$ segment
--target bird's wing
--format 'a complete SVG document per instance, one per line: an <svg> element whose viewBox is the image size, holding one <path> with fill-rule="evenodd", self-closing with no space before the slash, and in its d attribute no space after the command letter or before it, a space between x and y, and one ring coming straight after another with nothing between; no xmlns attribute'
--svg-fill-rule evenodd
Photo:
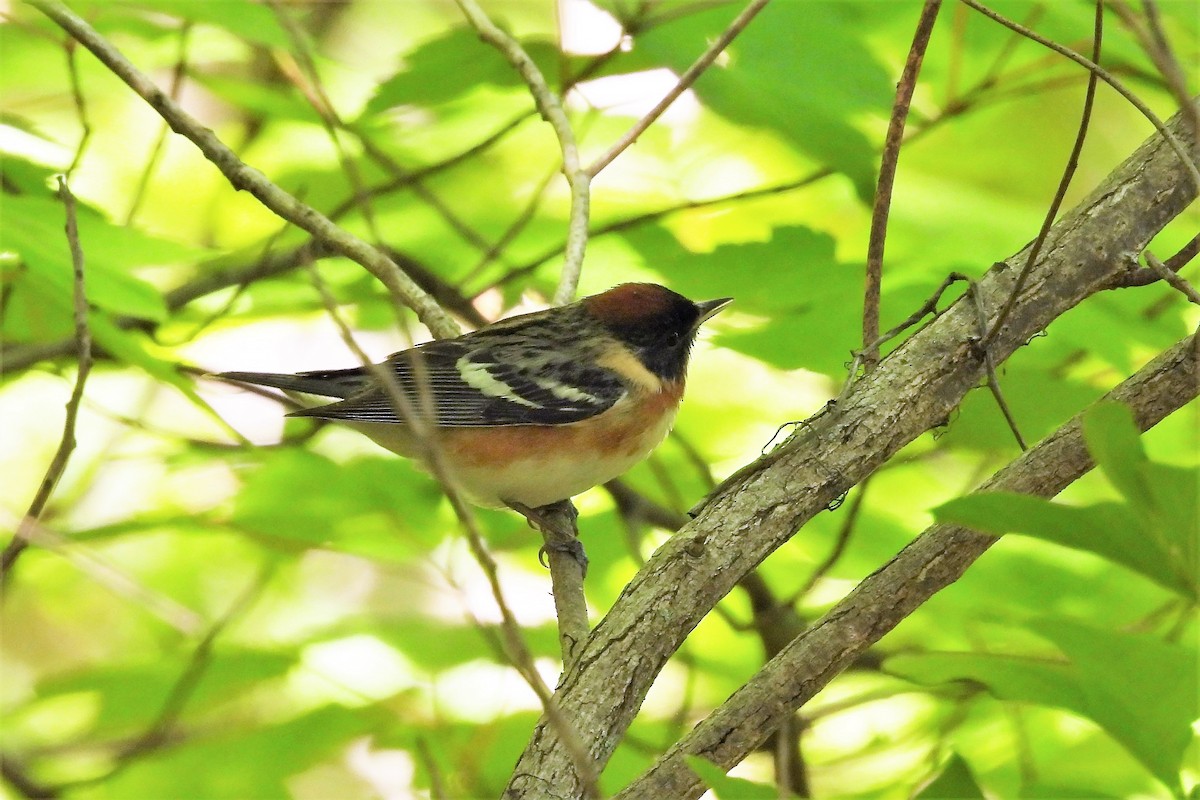
<svg viewBox="0 0 1200 800"><path fill-rule="evenodd" d="M413 414L432 407L438 427L488 427L526 425L558 425L587 419L608 409L627 392L617 373L598 366L586 364L559 350L531 347L531 341L518 330L432 342L394 355L382 365L391 370ZM303 374L307 377L336 376L345 386L352 373L362 377L366 388L344 400L292 414L348 421L388 423L402 422L388 393L366 370Z"/></svg>

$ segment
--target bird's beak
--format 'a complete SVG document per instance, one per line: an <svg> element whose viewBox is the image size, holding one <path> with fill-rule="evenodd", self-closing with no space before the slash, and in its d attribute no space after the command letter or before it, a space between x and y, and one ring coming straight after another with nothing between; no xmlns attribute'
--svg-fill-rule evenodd
<svg viewBox="0 0 1200 800"><path fill-rule="evenodd" d="M729 297L695 303L700 312L700 315L695 324L696 328L718 313L731 303L732 303L734 298Z"/></svg>

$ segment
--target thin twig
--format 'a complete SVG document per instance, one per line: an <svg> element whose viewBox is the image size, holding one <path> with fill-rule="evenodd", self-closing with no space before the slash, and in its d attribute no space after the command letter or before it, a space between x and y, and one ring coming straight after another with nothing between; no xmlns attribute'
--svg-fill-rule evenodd
<svg viewBox="0 0 1200 800"><path fill-rule="evenodd" d="M88 117L86 100L83 94L79 77L76 55L77 48L75 41L69 40L64 44L66 53L69 79L73 101L81 127L81 136L76 148L72 161L65 172L68 178L73 175L74 171L81 161L92 134L92 128Z"/></svg>
<svg viewBox="0 0 1200 800"><path fill-rule="evenodd" d="M292 70L284 70L284 74L289 76L317 114L336 153L340 165L348 181L352 194L374 243L378 245L383 241L378 229L374 213L360 171L343 144L340 134L346 127L325 91L315 62L310 51L305 33L278 0L266 0L266 4L271 10L291 43L295 59L304 78L292 75Z"/></svg>
<svg viewBox="0 0 1200 800"><path fill-rule="evenodd" d="M88 317L89 308L86 292L84 256L78 233L75 199L70 190L65 176L58 176L58 195L64 205L66 219L65 232L71 256L73 276L73 298L74 331L78 362L75 383L66 405L63 431L60 442L35 495L13 538L0 554L0 597L7 587L7 578L14 564L29 542L34 528L40 519L53 492L66 469L69 459L76 446L75 429L86 382L93 364L92 340Z"/></svg>
<svg viewBox="0 0 1200 800"><path fill-rule="evenodd" d="M664 98L632 126L617 142L586 169L588 176L594 177L626 149L682 95L716 59L720 54L767 4L771 0L752 0L702 55L683 73L675 87L670 90Z"/></svg>
<svg viewBox="0 0 1200 800"><path fill-rule="evenodd" d="M1139 98L1132 92L1117 78L1094 62L1063 46L1036 33L994 11L976 0L960 0L965 4L998 23L1050 49L1087 69L1119 93L1145 117L1165 140L1179 159L1184 169L1188 172L1194 186L1200 191L1200 171L1176 136L1167 128L1162 120Z"/></svg>
<svg viewBox="0 0 1200 800"><path fill-rule="evenodd" d="M171 99L85 21L57 0L28 0L29 4L41 11L89 50L118 77L128 85L170 124L173 129L193 142L210 162L216 166L235 189L248 191L273 212L303 229L338 252L363 266L385 284L391 293L405 305L411 308L434 335L445 338L457 336L461 331L456 324L428 294L383 253L337 226L329 218L298 200L244 162L212 132Z"/></svg>
<svg viewBox="0 0 1200 800"><path fill-rule="evenodd" d="M165 146L171 128L164 121L160 126L148 160L140 175L125 217L125 226L131 226L145 198L151 180ZM180 27L175 64L172 73L168 93L172 99L177 100L183 85L183 80L187 72L189 34L192 28L192 20L186 18Z"/></svg>
<svg viewBox="0 0 1200 800"><path fill-rule="evenodd" d="M1052 201L1036 238L1006 300L990 328L985 331L980 346L986 350L1001 329L1015 305L1029 275L1034 267L1056 218L1077 167L1082 148L1087 135L1096 91L1098 74L1093 71L1089 75L1077 134ZM1092 62L1099 61L1102 48L1104 0L1096 0L1095 7L1092 53Z"/></svg>
<svg viewBox="0 0 1200 800"><path fill-rule="evenodd" d="M587 242L591 175L582 167L574 132L560 100L550 88L537 66L515 39L495 25L474 0L456 0L461 10L483 40L495 47L514 67L528 86L539 112L555 131L562 153L563 171L570 187L571 201L566 249L566 257L559 284L554 296L554 302L560 305L572 301L579 281Z"/></svg>
<svg viewBox="0 0 1200 800"><path fill-rule="evenodd" d="M599 796L597 770L578 733L558 708L551 689L543 681L520 631L520 626L505 597L498 575L498 565L488 549L474 512L467 504L444 464L439 444L432 430L432 402L427 386L422 386L415 403L401 388L394 374L386 366L374 363L354 339L353 333L337 311L335 299L315 268L310 264L310 273L321 297L344 342L386 392L397 416L406 421L422 450L423 459L442 487L465 532L469 548L488 581L493 597L501 614L501 627L504 655L535 693L551 723L562 737L590 798ZM416 377L421 383L422 373L419 359L414 361ZM586 610L583 624L586 631Z"/></svg>
<svg viewBox="0 0 1200 800"><path fill-rule="evenodd" d="M806 187L834 174L833 169L822 168L791 181L701 200L686 201L663 208L618 220L589 229L589 238L594 238L647 224L678 212L706 208L725 203L747 200L784 193ZM473 297L477 297L485 291L510 284L526 276L565 251L565 246L560 244L550 248L516 267L494 282L472 293Z"/></svg>
<svg viewBox="0 0 1200 800"><path fill-rule="evenodd" d="M1149 285L1157 282L1162 279L1160 274L1151 268L1135 268L1137 263L1131 259L1130 263L1135 265L1133 269L1117 276L1104 287L1108 289L1131 288ZM1172 272L1177 272L1185 266L1200 253L1200 234L1197 234L1178 251L1162 263L1165 268Z"/></svg>
<svg viewBox="0 0 1200 800"><path fill-rule="evenodd" d="M880 347L903 331L916 324L927 314L938 315L937 306L946 290L956 282L970 283L970 278L958 272L951 272L929 298L907 318L880 336L869 345L870 350L877 352ZM847 379L835 402L844 398L858 377L858 372L866 347L864 350L855 352L848 371Z"/></svg>
<svg viewBox="0 0 1200 800"><path fill-rule="evenodd" d="M233 602L224 614L211 625L194 649L186 666L168 693L158 714L144 732L122 746L111 769L102 776L79 783L71 783L71 787L108 781L135 763L137 759L159 749L171 740L172 731L211 663L213 648L218 638L234 621L248 610L274 573L273 566L267 565Z"/></svg>
<svg viewBox="0 0 1200 800"><path fill-rule="evenodd" d="M981 357L985 367L987 383L992 394L1019 446L1022 451L1028 450L1025 440L1020 432L1014 417L1000 389L993 358L989 349L984 343L984 336L987 329L987 311L977 283L972 282L968 293L971 298L975 309L980 339L974 343Z"/></svg>
<svg viewBox="0 0 1200 800"><path fill-rule="evenodd" d="M941 4L941 0L926 0L920 15L903 71L899 80L883 149L880 169L872 212L867 254L862 327L863 335L863 364L868 371L878 363L878 351L872 345L879 337L880 300L883 260L889 214L895 177L909 109L924 57Z"/></svg>
<svg viewBox="0 0 1200 800"><path fill-rule="evenodd" d="M1200 306L1200 293L1187 281L1147 250L1144 255L1148 266L1162 279L1187 297L1190 302Z"/></svg>
<svg viewBox="0 0 1200 800"><path fill-rule="evenodd" d="M56 788L44 784L30 776L24 764L9 754L0 752L0 774L20 796L33 800L55 800L61 796L60 791Z"/></svg>
<svg viewBox="0 0 1200 800"><path fill-rule="evenodd" d="M1110 5L1130 30L1156 66L1190 123L1193 135L1200 135L1200 111L1192 101L1183 72L1166 37L1161 21L1157 5L1153 0L1143 0L1148 32L1138 24L1134 10L1124 0L1111 0Z"/></svg>
<svg viewBox="0 0 1200 800"><path fill-rule="evenodd" d="M549 506L533 509L514 503L509 506L524 515L531 525L540 531L544 540L543 552L550 572L564 672L572 668L576 659L576 654L589 632L589 622L584 586L587 561L578 538L577 511L569 499Z"/></svg>
<svg viewBox="0 0 1200 800"><path fill-rule="evenodd" d="M72 541L27 516L18 533L19 541L32 543L61 557L94 582L119 597L127 599L181 633L188 636L194 635L202 628L202 619L197 613L171 598L143 584L82 543Z"/></svg>

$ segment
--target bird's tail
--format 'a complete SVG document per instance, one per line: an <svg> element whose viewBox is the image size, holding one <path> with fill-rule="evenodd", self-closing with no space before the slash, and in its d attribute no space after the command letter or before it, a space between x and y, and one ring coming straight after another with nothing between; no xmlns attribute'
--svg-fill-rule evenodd
<svg viewBox="0 0 1200 800"><path fill-rule="evenodd" d="M290 374L263 373L253 372L226 372L214 374L212 377L228 381L246 383L325 397L347 398L361 391L368 383L367 377L361 369L347 369Z"/></svg>

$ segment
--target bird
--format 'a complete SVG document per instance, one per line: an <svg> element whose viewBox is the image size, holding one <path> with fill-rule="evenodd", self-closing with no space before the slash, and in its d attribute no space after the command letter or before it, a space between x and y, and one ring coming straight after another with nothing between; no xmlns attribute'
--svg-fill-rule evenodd
<svg viewBox="0 0 1200 800"><path fill-rule="evenodd" d="M650 283L626 283L566 305L504 319L452 339L430 341L396 353L378 365L285 374L235 371L216 374L221 379L336 400L293 412L287 416L316 418L350 425L385 448L429 468L436 458L439 476L477 506L528 509L550 507L615 478L649 455L669 434L683 395L689 357L700 326L732 302L732 298L695 302L663 286Z"/></svg>

